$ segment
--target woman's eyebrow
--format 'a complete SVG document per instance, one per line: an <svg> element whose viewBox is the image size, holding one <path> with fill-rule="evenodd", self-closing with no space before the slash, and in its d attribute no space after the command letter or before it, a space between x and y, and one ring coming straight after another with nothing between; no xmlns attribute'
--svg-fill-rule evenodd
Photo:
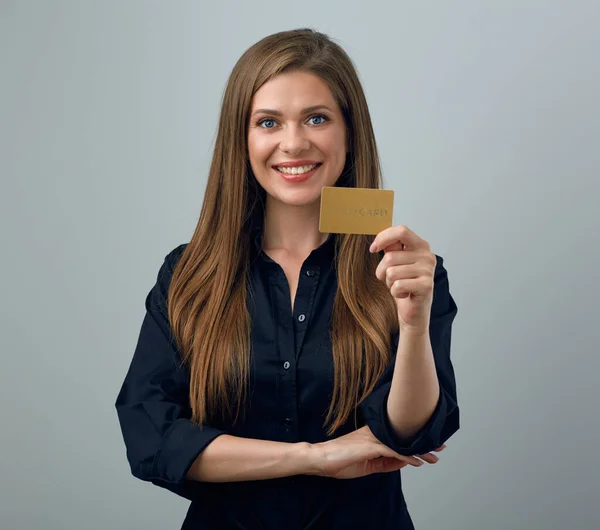
<svg viewBox="0 0 600 530"><path fill-rule="evenodd" d="M305 114L321 109L326 109L332 111L328 106L324 105L317 105L309 107L302 110L300 114ZM270 109L259 109L254 111L252 115L253 116L260 113L270 114L278 116L283 115L278 110Z"/></svg>

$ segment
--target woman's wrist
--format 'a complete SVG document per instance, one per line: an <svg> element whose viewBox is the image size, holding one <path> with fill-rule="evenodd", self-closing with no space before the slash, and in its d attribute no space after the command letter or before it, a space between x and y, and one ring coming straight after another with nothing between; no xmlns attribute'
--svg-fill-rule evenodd
<svg viewBox="0 0 600 530"><path fill-rule="evenodd" d="M323 452L320 444L313 444L306 442L297 443L299 457L301 462L301 467L303 470L300 474L313 475L322 475L322 470Z"/></svg>

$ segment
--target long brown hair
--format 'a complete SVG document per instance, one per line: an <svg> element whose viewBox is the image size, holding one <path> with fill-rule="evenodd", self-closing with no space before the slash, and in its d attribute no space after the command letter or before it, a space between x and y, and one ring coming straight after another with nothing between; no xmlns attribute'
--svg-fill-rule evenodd
<svg viewBox="0 0 600 530"><path fill-rule="evenodd" d="M190 400L193 420L202 426L217 410L237 417L246 394L250 365L250 316L246 305L251 216L264 203L265 193L254 176L249 163L247 142L248 122L253 94L265 83L281 73L297 70L312 72L327 83L340 107L349 133L349 152L344 170L336 184L348 187L382 188L382 174L373 129L365 96L352 61L343 49L326 35L309 27L272 34L251 46L235 64L224 92L217 135L204 198L197 226L173 273L168 296L168 314L174 336L190 373ZM334 364L334 385L331 404L325 422L330 436L346 422L357 406L371 391L389 361L391 333L399 330L395 306L388 288L374 276L381 255L368 253L368 247L373 238L368 236L336 234L335 264L338 276L338 286L330 322Z"/></svg>

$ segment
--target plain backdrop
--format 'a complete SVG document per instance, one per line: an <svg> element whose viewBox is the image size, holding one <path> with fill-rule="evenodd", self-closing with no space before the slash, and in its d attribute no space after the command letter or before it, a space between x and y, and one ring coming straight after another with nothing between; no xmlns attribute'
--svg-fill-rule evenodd
<svg viewBox="0 0 600 530"><path fill-rule="evenodd" d="M461 410L461 430L449 440L438 464L403 470L405 495L417 529L478 530L592 530L600 527L599 306L600 30L600 3L588 1L464 0L429 2L357 1L249 2L0 0L1 333L0 528L8 530L177 529L184 518L189 501L131 476L113 403L133 354L144 311L144 301L166 253L190 238L200 211L224 87L234 63L248 47L270 33L306 26L325 32L343 46L355 62L369 102L387 187L395 190L394 224L405 224L431 243L431 250L444 257L452 293L460 310L453 328L452 351Z"/></svg>

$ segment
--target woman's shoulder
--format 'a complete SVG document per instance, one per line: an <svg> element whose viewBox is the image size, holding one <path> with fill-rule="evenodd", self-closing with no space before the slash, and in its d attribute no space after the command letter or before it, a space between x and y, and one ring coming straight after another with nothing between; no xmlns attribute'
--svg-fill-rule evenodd
<svg viewBox="0 0 600 530"><path fill-rule="evenodd" d="M189 243L182 243L167 253L165 259L171 266L175 266L181 257L184 251L188 244Z"/></svg>
<svg viewBox="0 0 600 530"><path fill-rule="evenodd" d="M163 262L159 270L157 279L159 283L164 283L168 285L174 270L186 247L188 243L183 243L174 248L167 253L164 257Z"/></svg>

